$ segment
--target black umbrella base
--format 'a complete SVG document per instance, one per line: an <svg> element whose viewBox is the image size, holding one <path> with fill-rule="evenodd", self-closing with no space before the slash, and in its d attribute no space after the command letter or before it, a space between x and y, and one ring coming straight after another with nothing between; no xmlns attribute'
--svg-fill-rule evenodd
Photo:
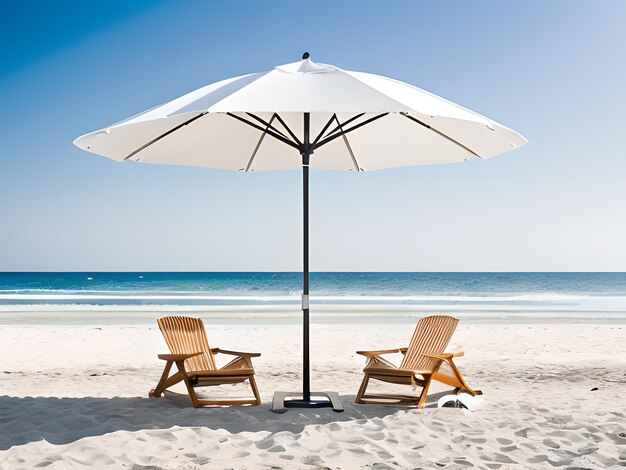
<svg viewBox="0 0 626 470"><path fill-rule="evenodd" d="M282 413L286 412L288 408L323 408L330 407L336 412L343 412L344 408L341 400L337 392L311 392L311 399L305 400L302 398L293 398L287 399L287 397L302 397L302 392L287 392L277 391L274 394L271 410L276 413Z"/></svg>

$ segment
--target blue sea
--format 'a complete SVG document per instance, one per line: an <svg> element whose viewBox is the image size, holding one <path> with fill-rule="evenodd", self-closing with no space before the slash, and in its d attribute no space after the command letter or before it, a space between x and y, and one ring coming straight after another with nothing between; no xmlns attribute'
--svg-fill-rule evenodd
<svg viewBox="0 0 626 470"><path fill-rule="evenodd" d="M603 318L609 320L626 320L626 273L463 273L317 272L310 275L312 313L319 312L327 317L356 315L395 316L411 317L428 312L442 312L473 318ZM127 312L130 316L144 312L183 311L206 312L224 315L295 315L298 311L302 280L302 273L282 272L85 272L21 273L1 272L0 277L0 319L16 314L35 313L73 312L88 315L97 312Z"/></svg>

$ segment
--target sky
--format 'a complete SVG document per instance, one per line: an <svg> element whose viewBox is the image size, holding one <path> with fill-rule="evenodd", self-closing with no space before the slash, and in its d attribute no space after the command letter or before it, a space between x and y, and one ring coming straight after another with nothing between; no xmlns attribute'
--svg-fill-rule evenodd
<svg viewBox="0 0 626 470"><path fill-rule="evenodd" d="M301 176L298 171L244 174L217 170L116 162L81 151L71 144L77 136L98 129L215 81L296 61L308 50L313 60L351 70L373 72L405 81L474 110L523 134L530 142L521 149L496 158L455 165L426 166L361 173L311 172L311 271L626 271L626 27L626 2L620 1L370 1L124 1L3 2L0 30L0 271L299 271L301 267Z"/></svg>

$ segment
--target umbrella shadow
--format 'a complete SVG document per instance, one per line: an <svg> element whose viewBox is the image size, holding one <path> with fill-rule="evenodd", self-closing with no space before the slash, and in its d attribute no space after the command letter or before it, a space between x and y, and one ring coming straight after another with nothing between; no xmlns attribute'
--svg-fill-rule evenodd
<svg viewBox="0 0 626 470"><path fill-rule="evenodd" d="M190 406L188 398L177 396L154 399L134 397L95 398L18 397L0 396L0 452L14 446L43 440L56 445L67 444L86 437L98 436L117 431L132 431L170 428L174 426L187 427L203 427L215 430L224 429L232 433L266 431L274 433L283 431L299 433L308 425L381 418L406 410L400 407L353 404L354 396L341 396L345 406L344 413L336 413L329 409L292 409L283 414L271 413L269 402L253 407L209 407L196 409ZM437 395L433 395L428 402L436 404Z"/></svg>

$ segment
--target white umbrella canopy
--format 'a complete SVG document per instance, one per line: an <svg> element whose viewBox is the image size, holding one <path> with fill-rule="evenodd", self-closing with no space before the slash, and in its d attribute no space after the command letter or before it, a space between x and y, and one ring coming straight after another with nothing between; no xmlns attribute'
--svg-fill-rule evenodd
<svg viewBox="0 0 626 470"><path fill-rule="evenodd" d="M132 160L144 163L183 165L250 172L254 171L303 169L303 392L299 393L275 392L272 410L282 412L287 407L313 407L332 406L335 411L344 410L337 392L312 393L310 389L309 325L309 281L308 202L309 168L354 171L358 172L406 166L463 162L471 158L485 159L519 148L527 142L521 135L487 118L411 85L375 74L347 71L331 65L314 63L305 52L302 61L276 67L268 72L240 76L211 84L114 125L79 137L74 143L82 149L118 161ZM328 399L316 400L311 397L321 395ZM302 399L286 399L301 394Z"/></svg>
<svg viewBox="0 0 626 470"><path fill-rule="evenodd" d="M527 141L517 133L487 118L411 85L375 74L347 71L331 65L318 64L307 58L302 61L276 67L270 71L236 77L211 84L107 128L81 136L74 142L80 148L118 161L133 160L145 163L184 165L242 171L288 170L301 168L302 162L297 152L283 141L270 136L279 136L298 145L304 141L302 113L310 113L310 141L316 143L309 163L312 169L363 171L418 165L464 162L473 157L484 159L522 147Z"/></svg>

